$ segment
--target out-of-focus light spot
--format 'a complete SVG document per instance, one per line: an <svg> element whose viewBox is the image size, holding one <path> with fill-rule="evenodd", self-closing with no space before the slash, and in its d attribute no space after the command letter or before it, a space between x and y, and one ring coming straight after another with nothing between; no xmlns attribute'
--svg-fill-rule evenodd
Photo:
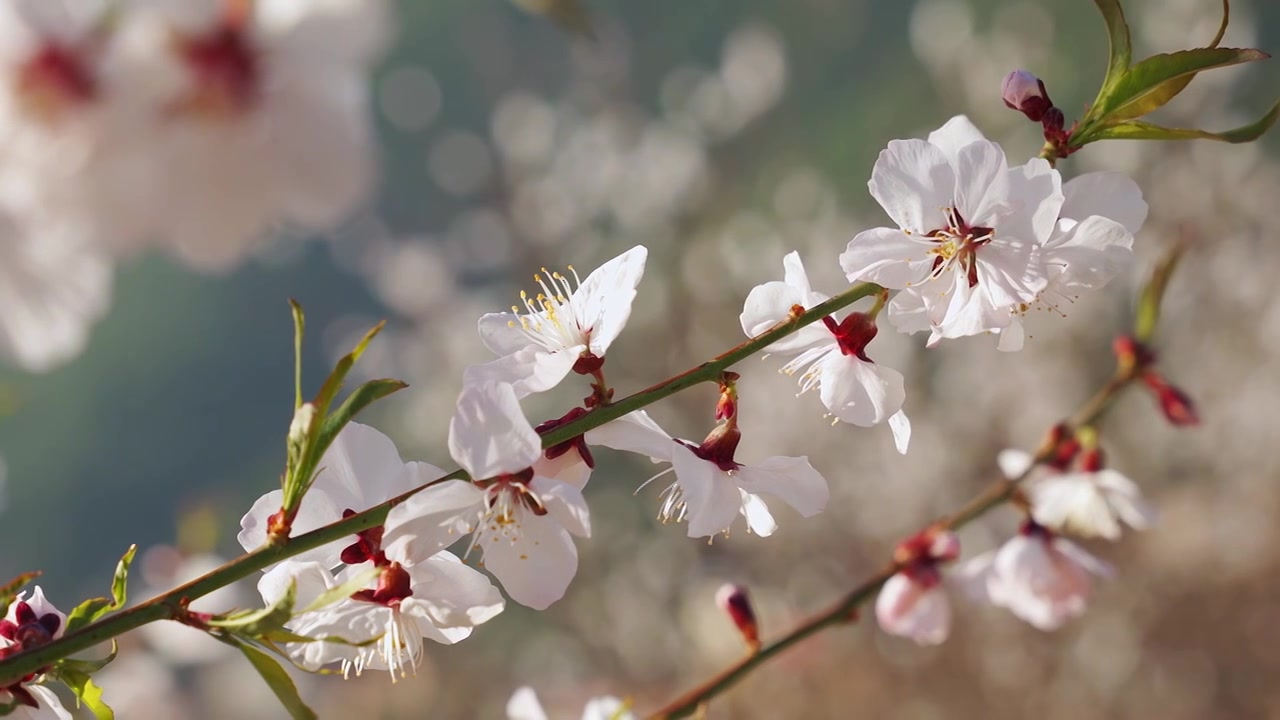
<svg viewBox="0 0 1280 720"><path fill-rule="evenodd" d="M440 188L451 195L466 196L480 190L490 179L493 168L493 161L489 147L483 139L473 133L462 131L455 131L447 134L431 148L428 161L430 175Z"/></svg>
<svg viewBox="0 0 1280 720"><path fill-rule="evenodd" d="M379 87L379 105L383 114L392 126L404 132L414 132L424 130L435 118L442 107L442 91L434 76L424 68L406 65L392 68L383 79Z"/></svg>

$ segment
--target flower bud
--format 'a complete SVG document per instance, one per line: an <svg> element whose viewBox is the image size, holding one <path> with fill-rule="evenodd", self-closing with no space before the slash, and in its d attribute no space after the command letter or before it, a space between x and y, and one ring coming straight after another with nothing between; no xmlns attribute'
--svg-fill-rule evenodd
<svg viewBox="0 0 1280 720"><path fill-rule="evenodd" d="M719 384L720 395L717 402L715 418L719 421L737 417L737 399L736 382L740 378L739 374L731 371L727 371L722 374Z"/></svg>
<svg viewBox="0 0 1280 720"><path fill-rule="evenodd" d="M1193 402L1185 393L1175 386L1168 384L1160 374L1153 371L1144 372L1142 379L1154 394L1167 420L1175 426L1190 426L1199 424L1199 418Z"/></svg>
<svg viewBox="0 0 1280 720"><path fill-rule="evenodd" d="M1021 112L1034 122L1041 122L1049 111L1055 109L1048 95L1043 82L1025 70L1015 70L1007 75L1002 82L1002 97L1008 107ZM1059 110L1056 130L1062 127L1062 115Z"/></svg>
<svg viewBox="0 0 1280 720"><path fill-rule="evenodd" d="M717 604L730 618L738 629L749 648L753 652L759 650L760 644L757 620L746 589L742 586L731 584L724 584L717 592L715 598Z"/></svg>
<svg viewBox="0 0 1280 720"><path fill-rule="evenodd" d="M288 431L287 441L290 445L300 446L306 438L309 433L314 420L316 409L314 404L307 402L299 406L296 410Z"/></svg>

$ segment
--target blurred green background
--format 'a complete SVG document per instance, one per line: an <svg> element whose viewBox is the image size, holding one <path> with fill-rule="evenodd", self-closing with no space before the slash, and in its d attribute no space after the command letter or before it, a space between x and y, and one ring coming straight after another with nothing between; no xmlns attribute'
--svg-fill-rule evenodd
<svg viewBox="0 0 1280 720"><path fill-rule="evenodd" d="M416 0L400 2L396 40L372 85L383 173L376 202L325 239L283 239L266 254L225 278L195 275L155 256L120 268L113 308L81 358L46 376L0 373L0 450L7 468L0 535L0 577L42 568L41 585L63 606L104 590L124 548L175 543L181 517L205 508L218 515L217 551L233 554L239 515L277 482L292 399L290 296L307 308L306 376L311 389L359 330L385 316L390 329L363 372L404 377L414 386L363 417L396 438L405 457L450 466L442 440L463 365L486 357L473 332L479 312L505 307L541 264L587 268L639 241L652 249L634 320L609 363L624 394L685 368L739 341L736 314L751 285L778 276L781 254L796 247L829 291L838 286L835 257L856 230L882 223L864 187L876 154L890 138L918 136L965 111L1016 159L1038 148L1033 126L1000 104L1000 77L1015 66L1035 71L1067 114L1090 101L1106 57L1101 23L1088 0L872 2L868 0L592 1L597 43L583 42L501 0ZM1278 606L1275 461L1261 458L1279 391L1275 340L1280 314L1266 275L1278 260L1271 213L1279 191L1274 137L1263 146L1089 147L1063 171L1116 167L1133 173L1148 194L1153 216L1138 242L1145 263L1176 230L1199 240L1174 290L1166 364L1202 403L1207 426L1184 435L1163 427L1145 398L1129 398L1104 437L1116 465L1137 479L1166 514L1164 524L1102 552L1122 568L1089 615L1056 635L1043 635L993 611L962 609L953 641L933 651L881 636L869 621L807 642L711 707L711 717L1280 717ZM894 456L886 432L843 427L824 432L816 398L798 398L771 361L752 361L744 394L750 455L809 454L837 489L826 515L810 523L780 512L781 532L767 540L743 535L708 547L656 522L653 494L630 495L650 468L607 452L588 490L597 536L580 544L583 565L567 598L540 615L514 605L458 647L432 647L421 674L388 692L384 676L318 683L308 691L326 717L498 717L511 689L531 682L561 717L573 717L591 693L630 695L646 710L733 658L735 638L709 599L719 581L745 580L756 592L767 635L874 569L896 540L958 503L992 476L994 450L1033 443L1040 429L1071 410L1107 368L1109 336L1123 321L1138 272L1059 318L1042 319L1026 352L1005 357L975 338L924 353L921 337L877 340L884 361L904 369L916 435L908 458ZM1162 116L1169 123L1225 129L1264 111L1280 90L1280 70L1267 63L1200 80ZM1188 47L1213 35L1215 0L1128 1L1138 54ZM284 717L250 691L241 706L217 689L240 675L193 669L166 686L185 717ZM1235 2L1231 43L1280 48L1280 3ZM599 170L615 193L674 184L689 191L649 207L623 208L575 197ZM654 414L672 429L699 438L710 426L710 390L669 401ZM1012 514L965 538L967 555L999 541L1014 522ZM558 415L575 394L530 403L530 418ZM561 198L570 220L545 217L547 198ZM759 99L723 94L759 81ZM208 533L187 532L187 545L208 546ZM142 710L121 717L164 717L175 710ZM558 156L576 159L567 169L550 169ZM740 123L720 104L738 100ZM555 130L533 132L549 116Z"/></svg>

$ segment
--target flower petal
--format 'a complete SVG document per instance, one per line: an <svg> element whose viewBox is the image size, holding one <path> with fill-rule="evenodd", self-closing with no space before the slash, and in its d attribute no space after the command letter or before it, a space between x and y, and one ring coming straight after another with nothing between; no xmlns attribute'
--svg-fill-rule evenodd
<svg viewBox="0 0 1280 720"><path fill-rule="evenodd" d="M451 456L475 479L485 479L518 472L530 467L542 453L541 439L522 413L514 387L504 383L465 384L459 397L455 413L450 423L448 443Z"/></svg>
<svg viewBox="0 0 1280 720"><path fill-rule="evenodd" d="M996 226L998 218L1007 212L1010 191L1008 165L1003 151L998 144L988 141L976 141L961 147L957 152L957 161L955 166L956 188L955 205L970 226Z"/></svg>
<svg viewBox="0 0 1280 720"><path fill-rule="evenodd" d="M686 447L677 445L672 457L677 482L687 507L688 537L713 536L729 528L742 507L742 497L738 487L729 475L712 464L698 457Z"/></svg>
<svg viewBox="0 0 1280 720"><path fill-rule="evenodd" d="M409 569L413 595L432 624L438 628L471 627L481 624L495 617L503 611L505 603L500 592L484 574L466 565L454 555L446 551L438 553Z"/></svg>
<svg viewBox="0 0 1280 720"><path fill-rule="evenodd" d="M903 375L894 370L875 363L864 361L855 356L832 353L821 362L820 396L823 403L833 415L841 421L864 427L870 427L885 421L900 410L905 398Z"/></svg>
<svg viewBox="0 0 1280 720"><path fill-rule="evenodd" d="M548 720L547 716L541 705L533 688L526 686L516 690L508 701L506 708L507 720Z"/></svg>
<svg viewBox="0 0 1280 720"><path fill-rule="evenodd" d="M922 234L944 227L946 223L944 209L955 205L956 173L942 150L925 140L892 140L886 149L881 152L875 164L869 186L870 192L901 229Z"/></svg>
<svg viewBox="0 0 1280 720"><path fill-rule="evenodd" d="M269 517L280 510L283 499L283 491L275 490L260 497L242 518L240 532L236 538L247 552L262 547L267 540ZM344 508L339 506L321 489L312 488L303 498L293 522L292 534L305 533L341 519ZM350 541L343 539L293 556L290 560L317 562L329 568L338 564L340 551Z"/></svg>
<svg viewBox="0 0 1280 720"><path fill-rule="evenodd" d="M498 579L510 597L521 604L537 610L545 609L562 597L578 568L578 554L573 541L569 534L555 519L526 511L520 513L518 530L508 539L496 536L489 537L483 546L485 567Z"/></svg>
<svg viewBox="0 0 1280 720"><path fill-rule="evenodd" d="M911 424L904 411L899 410L898 412L888 418L888 423L891 429L894 440L896 450L901 454L906 454L908 449L912 431Z"/></svg>
<svg viewBox="0 0 1280 720"><path fill-rule="evenodd" d="M881 227L863 231L850 241L846 249L840 256L841 266L849 280L872 282L893 289L904 289L923 282L928 276L936 256L931 253L936 244L924 238L895 229Z"/></svg>
<svg viewBox="0 0 1280 720"><path fill-rule="evenodd" d="M678 446L671 436L663 430L642 410L637 410L611 422L589 431L585 435L586 443L593 445L600 445L618 450L646 455L656 461L671 461L672 456Z"/></svg>
<svg viewBox="0 0 1280 720"><path fill-rule="evenodd" d="M1132 251L1133 235L1120 223L1094 214L1064 230L1059 230L1059 234L1043 252L1044 261L1058 286L1070 290L1099 288L1132 263L1134 256Z"/></svg>
<svg viewBox="0 0 1280 720"><path fill-rule="evenodd" d="M540 347L531 346L483 364L469 366L464 370L463 385L479 385L489 383L501 383L511 385L518 399L532 394L546 391L556 386L568 376L576 362L586 348L582 344L553 352L548 352Z"/></svg>
<svg viewBox="0 0 1280 720"><path fill-rule="evenodd" d="M589 538L591 534L590 514L588 506L580 489L567 483L535 475L529 486L544 505L550 517L571 533L580 537Z"/></svg>
<svg viewBox="0 0 1280 720"><path fill-rule="evenodd" d="M811 517L825 510L829 497L829 489L826 481L810 464L807 457L770 457L759 463L742 466L736 475L738 486L749 493L770 495L779 498L805 517Z"/></svg>
<svg viewBox="0 0 1280 720"><path fill-rule="evenodd" d="M478 322L478 331L483 344L498 356L506 356L532 346L542 346L525 332L521 324L520 316L513 313L489 313L482 316Z"/></svg>
<svg viewBox="0 0 1280 720"><path fill-rule="evenodd" d="M471 531L484 506L485 492L471 483L460 480L449 480L423 490L391 509L385 521L382 548L389 558L407 565L422 561L455 543L464 535Z"/></svg>
<svg viewBox="0 0 1280 720"><path fill-rule="evenodd" d="M570 300L582 331L590 334L590 351L600 357L604 357L608 348L620 333L628 320L638 284L643 274L647 257L647 249L643 246L636 246L598 268L587 277L573 294Z"/></svg>
<svg viewBox="0 0 1280 720"><path fill-rule="evenodd" d="M777 524L763 499L758 496L741 490L742 505L741 512L746 519L749 530L761 537L767 537L773 534L777 529Z"/></svg>
<svg viewBox="0 0 1280 720"><path fill-rule="evenodd" d="M958 166L958 158L959 150L970 143L988 140L965 115L958 115L951 118L942 126L928 135L927 141L941 149L953 166Z"/></svg>
<svg viewBox="0 0 1280 720"><path fill-rule="evenodd" d="M1136 234L1141 228L1148 214L1148 206L1138 185L1126 175L1116 172L1091 172L1076 177L1064 184L1062 188L1064 198L1059 217L1080 221L1094 214L1108 218L1121 224L1132 234Z"/></svg>

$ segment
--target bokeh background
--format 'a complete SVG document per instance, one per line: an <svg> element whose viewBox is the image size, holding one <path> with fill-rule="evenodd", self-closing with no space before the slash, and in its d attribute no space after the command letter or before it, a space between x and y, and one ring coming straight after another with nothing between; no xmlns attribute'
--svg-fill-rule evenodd
<svg viewBox="0 0 1280 720"><path fill-rule="evenodd" d="M857 230L883 223L864 187L876 154L890 138L921 136L956 113L967 113L1016 160L1038 150L1037 128L1000 103L1000 78L1019 66L1039 74L1068 117L1092 98L1106 57L1101 21L1087 0L811 0L589 1L596 41L586 42L503 0L408 0L398 3L394 44L370 81L380 168L374 200L322 237L284 236L230 275L203 276L152 253L119 267L113 306L80 357L47 375L0 372L0 452L7 467L0 519L0 577L42 568L41 584L62 606L105 589L116 560L131 542L146 550L134 597L237 547L238 516L277 482L292 399L290 296L307 308L306 375L315 388L325 367L378 318L389 323L358 371L412 383L362 418L392 435L405 457L449 465L443 441L464 365L488 358L473 329L481 312L508 307L540 266L589 268L639 242L651 252L630 325L609 355L609 376L622 394L672 375L741 341L737 314L751 286L779 276L782 254L799 249L819 289L842 286L836 257ZM1125 397L1102 429L1111 464L1137 480L1162 514L1153 530L1092 549L1118 566L1084 618L1048 635L1004 613L958 600L956 629L947 644L932 650L881 634L869 620L807 640L712 704L709 718L1280 718L1280 460L1270 450L1280 398L1280 302L1275 295L1280 167L1275 138L1253 145L1118 143L1090 147L1062 165L1065 174L1110 167L1134 175L1152 207L1134 272L1061 312L1032 316L1026 350L1002 355L986 337L923 348L923 338L881 333L874 357L906 373L914 436L908 456L896 455L886 428L830 427L815 397L799 398L772 358L743 365L743 459L807 454L833 486L828 511L808 522L779 507L779 532L768 540L742 533L708 546L656 521L656 486L632 493L653 472L648 463L605 451L587 492L596 536L579 544L583 564L565 599L540 614L514 605L457 647L432 647L417 675L389 690L386 675L303 681L322 718L495 718L516 686L533 684L554 717L577 717L587 697L615 693L647 711L737 657L740 641L711 598L725 580L749 586L767 636L826 604L881 564L897 541L991 482L999 448L1032 446L1046 427L1075 408L1110 371L1110 339L1126 322L1141 273L1174 238L1193 246L1171 289L1160 340L1165 371L1197 400L1205 423L1193 431L1168 428L1144 392ZM173 634L133 636L103 683L121 718L285 718L243 661ZM1262 114L1280 91L1280 70L1265 63L1201 76L1160 117L1167 124L1226 129ZM1217 0L1128 0L1137 56L1205 43L1217 26ZM1237 0L1225 45L1280 49L1280 4ZM650 412L676 434L700 438L711 426L713 389L704 387L658 405ZM1017 525L1014 512L998 511L961 534L966 556L999 544ZM531 418L556 417L583 393L576 387L526 404ZM257 602L251 586L219 599L231 605Z"/></svg>

